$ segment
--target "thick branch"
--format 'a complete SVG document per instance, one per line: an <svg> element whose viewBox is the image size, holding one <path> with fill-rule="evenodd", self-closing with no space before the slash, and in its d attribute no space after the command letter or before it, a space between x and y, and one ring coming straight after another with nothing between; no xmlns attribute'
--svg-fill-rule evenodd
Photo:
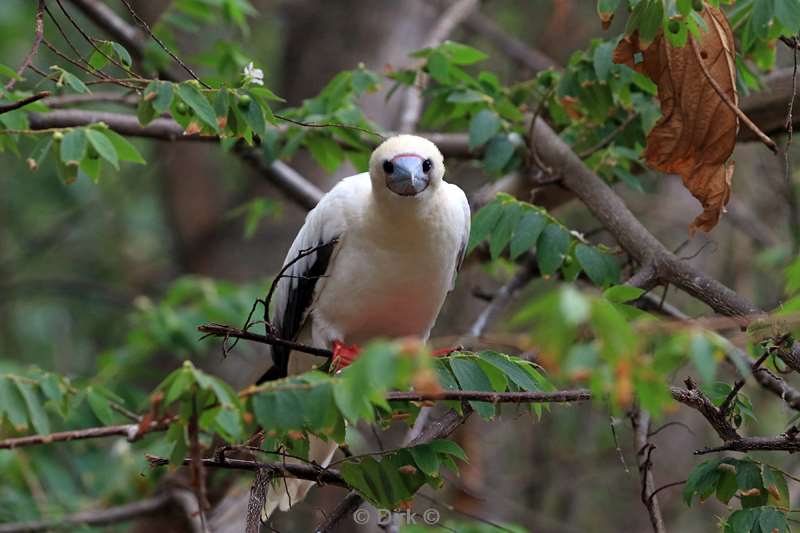
<svg viewBox="0 0 800 533"><path fill-rule="evenodd" d="M702 449L695 452L696 456L716 452L727 451L745 452L752 451L784 451L792 453L800 451L800 440L795 436L783 435L778 437L746 437L730 441L720 446Z"/></svg>

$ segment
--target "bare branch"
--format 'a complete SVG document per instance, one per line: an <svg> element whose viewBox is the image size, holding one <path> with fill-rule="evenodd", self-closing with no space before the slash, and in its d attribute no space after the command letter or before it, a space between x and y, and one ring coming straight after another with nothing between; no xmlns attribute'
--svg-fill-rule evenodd
<svg viewBox="0 0 800 533"><path fill-rule="evenodd" d="M695 455L700 455L724 451L748 452L749 451L784 451L792 453L800 451L800 439L795 435L787 435L776 437L745 437L738 439L729 441L720 446L707 448L695 451Z"/></svg>
<svg viewBox="0 0 800 533"><path fill-rule="evenodd" d="M4 104L0 105L0 114L2 114L21 108L29 104L40 100L50 96L51 93L47 91L43 91L33 95L8 104Z"/></svg>
<svg viewBox="0 0 800 533"><path fill-rule="evenodd" d="M53 519L16 523L0 524L0 533L28 533L66 529L79 525L100 526L114 524L137 519L157 512L169 506L173 499L170 493L165 492L150 498L118 506L105 509L86 511Z"/></svg>
<svg viewBox="0 0 800 533"><path fill-rule="evenodd" d="M44 27L44 16L45 0L38 0L38 3L35 18L35 29L34 40L30 50L24 59L17 71L17 76L21 77L25 71L31 64L37 53L43 37ZM4 87L5 91L10 91L15 85L18 79L13 77Z"/></svg>
<svg viewBox="0 0 800 533"><path fill-rule="evenodd" d="M658 500L655 494L655 485L652 470L651 454L656 447L649 442L650 414L644 410L638 409L631 416L631 420L634 431L634 440L637 456L638 467L641 483L641 499L648 512L654 533L666 533L666 529Z"/></svg>
<svg viewBox="0 0 800 533"><path fill-rule="evenodd" d="M78 430L58 432L45 435L34 435L0 440L0 449L13 449L27 446L69 441L100 438L112 436L123 436L132 441L136 440L150 432L166 430L173 419L168 418L150 424L146 431L141 431L138 424L131 424L91 428Z"/></svg>

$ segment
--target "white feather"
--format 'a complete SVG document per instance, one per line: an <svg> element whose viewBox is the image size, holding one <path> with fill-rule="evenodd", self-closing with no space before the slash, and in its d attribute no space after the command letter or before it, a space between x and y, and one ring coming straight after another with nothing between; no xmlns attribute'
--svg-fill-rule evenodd
<svg viewBox="0 0 800 533"><path fill-rule="evenodd" d="M285 264L296 258L299 252L339 238L324 275L316 284L313 297L297 335L298 341L329 348L334 340L350 345L364 343L376 338L394 338L412 336L427 341L448 291L452 289L468 238L470 210L466 197L460 188L443 181L444 167L442 156L432 143L419 137L401 136L387 140L372 154L370 172L346 178L334 187L308 215L287 256ZM385 158L400 153L415 153L434 162L429 188L414 196L399 196L386 189L380 163ZM271 489L264 511L264 519L277 508L285 510L304 497L312 482L287 479ZM275 296L275 322L280 323L297 285L290 280L280 283ZM327 443L311 437L309 458L324 466L328 464L336 448L336 443ZM293 351L289 359L289 375L307 371L321 360ZM294 264L289 274L295 276L302 275L313 263L314 257L310 256Z"/></svg>

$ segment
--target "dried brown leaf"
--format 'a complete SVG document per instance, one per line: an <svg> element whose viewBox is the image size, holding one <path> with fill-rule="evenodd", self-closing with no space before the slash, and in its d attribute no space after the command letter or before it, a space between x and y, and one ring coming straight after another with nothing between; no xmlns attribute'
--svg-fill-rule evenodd
<svg viewBox="0 0 800 533"><path fill-rule="evenodd" d="M691 42L680 48L672 47L661 32L646 49L640 45L636 32L622 40L615 51L614 61L629 66L646 75L657 84L662 116L648 136L644 156L648 165L655 170L681 175L685 186L701 203L704 210L690 225L690 234L697 230L710 231L717 223L729 199L734 164L729 159L735 146L738 129L738 118L731 106L726 103L707 79L704 67L733 105L738 103L735 81L734 46L732 31L722 11L707 5L701 15L707 26L707 31L701 30L701 39L695 43L700 57L696 54ZM640 52L643 60L637 64L635 57Z"/></svg>

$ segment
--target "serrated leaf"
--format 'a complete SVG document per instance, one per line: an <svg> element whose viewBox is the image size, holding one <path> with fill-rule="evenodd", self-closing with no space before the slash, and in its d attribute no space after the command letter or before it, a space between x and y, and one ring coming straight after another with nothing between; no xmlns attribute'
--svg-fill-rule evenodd
<svg viewBox="0 0 800 533"><path fill-rule="evenodd" d="M446 41L438 48L448 56L451 62L458 65L467 65L476 63L485 59L488 57L485 53L473 47L452 41Z"/></svg>
<svg viewBox="0 0 800 533"><path fill-rule="evenodd" d="M479 353L479 358L490 364L499 370L521 389L527 391L541 391L541 389L536 381L522 368L508 356L494 352L488 351Z"/></svg>

